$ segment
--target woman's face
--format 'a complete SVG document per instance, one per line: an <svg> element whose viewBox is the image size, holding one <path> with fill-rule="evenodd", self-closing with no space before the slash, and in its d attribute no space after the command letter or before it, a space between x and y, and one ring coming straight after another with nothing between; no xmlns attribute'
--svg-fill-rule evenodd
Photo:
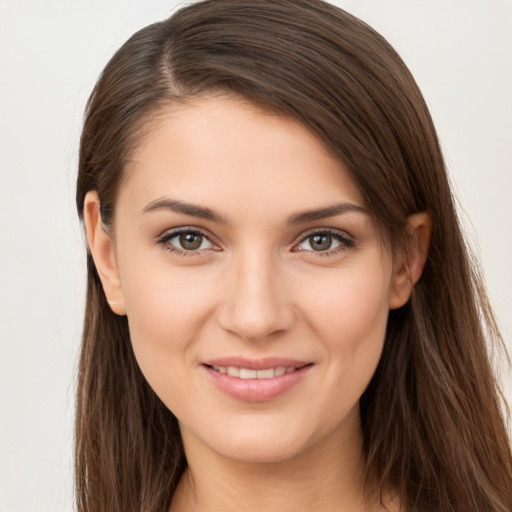
<svg viewBox="0 0 512 512"><path fill-rule="evenodd" d="M152 388L179 420L186 448L200 447L224 456L253 461L282 461L325 443L360 440L358 401L371 378L382 352L389 307L393 305L393 264L390 253L380 240L360 194L346 169L309 130L294 120L264 111L237 98L211 97L172 107L164 112L130 162L119 194L115 219L112 252L113 270L105 292L116 300L115 311L127 314L134 351L141 369Z"/></svg>

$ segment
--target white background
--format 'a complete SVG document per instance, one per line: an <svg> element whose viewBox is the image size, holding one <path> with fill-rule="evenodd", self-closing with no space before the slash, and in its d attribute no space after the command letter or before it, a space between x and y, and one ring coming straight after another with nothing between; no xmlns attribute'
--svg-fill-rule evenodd
<svg viewBox="0 0 512 512"><path fill-rule="evenodd" d="M0 512L72 511L72 438L74 373L81 329L85 276L84 242L73 204L79 134L85 102L100 71L116 48L138 28L168 16L181 3L168 0L109 1L89 0L0 0ZM490 292L509 349L512 345L512 0L345 0L336 3L369 23L391 41L410 67L424 93L438 128L454 187L461 204L469 238L481 257ZM507 398L512 403L512 387L507 385Z"/></svg>

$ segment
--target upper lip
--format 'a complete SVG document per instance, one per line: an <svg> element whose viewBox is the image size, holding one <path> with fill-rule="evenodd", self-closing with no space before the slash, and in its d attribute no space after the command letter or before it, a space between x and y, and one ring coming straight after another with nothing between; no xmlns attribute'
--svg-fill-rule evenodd
<svg viewBox="0 0 512 512"><path fill-rule="evenodd" d="M206 360L202 362L203 365L221 367L233 367L258 370L281 367L301 367L311 363L312 362L290 358L277 357L271 356L273 357L254 358L240 357L224 357Z"/></svg>

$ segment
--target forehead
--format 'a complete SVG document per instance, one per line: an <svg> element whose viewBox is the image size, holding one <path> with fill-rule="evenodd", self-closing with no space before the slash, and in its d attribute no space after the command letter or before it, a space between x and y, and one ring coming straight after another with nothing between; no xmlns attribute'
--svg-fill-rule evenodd
<svg viewBox="0 0 512 512"><path fill-rule="evenodd" d="M215 96L196 98L184 104L173 104L164 108L147 124L142 142L131 157L125 169L125 178L119 194L120 201L124 199L141 208L148 202L162 196L183 197L187 200L223 210L239 207L252 207L254 212L272 204L276 214L278 210L314 208L343 200L363 205L363 198L345 166L316 135L295 119L268 111L238 97Z"/></svg>

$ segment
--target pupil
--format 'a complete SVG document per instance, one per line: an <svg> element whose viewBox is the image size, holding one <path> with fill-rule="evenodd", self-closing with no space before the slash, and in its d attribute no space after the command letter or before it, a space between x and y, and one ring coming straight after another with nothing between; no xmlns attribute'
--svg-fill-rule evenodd
<svg viewBox="0 0 512 512"><path fill-rule="evenodd" d="M311 245L314 251L320 251L327 250L331 247L332 239L331 235L325 234L319 234L311 236Z"/></svg>
<svg viewBox="0 0 512 512"><path fill-rule="evenodd" d="M185 233L180 235L180 243L183 248L187 250L197 250L201 246L202 240L202 236L198 234L192 233Z"/></svg>

